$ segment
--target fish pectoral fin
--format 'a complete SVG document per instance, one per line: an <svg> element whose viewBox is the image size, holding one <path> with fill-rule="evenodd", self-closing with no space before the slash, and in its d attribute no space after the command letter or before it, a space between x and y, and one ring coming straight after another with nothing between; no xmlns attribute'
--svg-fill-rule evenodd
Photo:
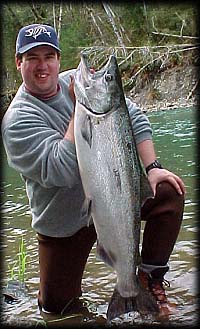
<svg viewBox="0 0 200 329"><path fill-rule="evenodd" d="M92 128L91 119L89 115L88 114L85 118L85 119L81 128L81 133L83 138L88 144L91 149L92 141Z"/></svg>
<svg viewBox="0 0 200 329"><path fill-rule="evenodd" d="M97 254L97 257L104 261L105 263L113 268L114 268L114 266L116 262L116 258L114 254L110 251L111 252L106 251L102 244L97 241L97 246L96 250Z"/></svg>

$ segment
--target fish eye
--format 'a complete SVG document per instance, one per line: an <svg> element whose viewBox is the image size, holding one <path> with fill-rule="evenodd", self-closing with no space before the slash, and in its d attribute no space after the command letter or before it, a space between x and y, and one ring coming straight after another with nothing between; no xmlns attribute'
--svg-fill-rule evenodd
<svg viewBox="0 0 200 329"><path fill-rule="evenodd" d="M105 79L107 82L112 81L113 77L110 73L108 73L105 75Z"/></svg>

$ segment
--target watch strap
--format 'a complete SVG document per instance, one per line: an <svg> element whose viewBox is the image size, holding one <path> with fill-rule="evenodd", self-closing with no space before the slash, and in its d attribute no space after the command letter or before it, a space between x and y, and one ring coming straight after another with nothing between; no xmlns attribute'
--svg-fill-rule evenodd
<svg viewBox="0 0 200 329"><path fill-rule="evenodd" d="M151 163L151 164L146 167L146 170L145 168L147 175L148 173L151 169L157 168L159 169L163 169L163 168L159 162L157 161L159 160L155 160L155 161Z"/></svg>

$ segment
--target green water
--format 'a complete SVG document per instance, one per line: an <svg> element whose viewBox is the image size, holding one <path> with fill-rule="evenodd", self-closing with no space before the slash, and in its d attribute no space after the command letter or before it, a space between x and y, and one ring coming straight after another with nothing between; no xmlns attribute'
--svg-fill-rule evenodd
<svg viewBox="0 0 200 329"><path fill-rule="evenodd" d="M168 319L169 324L191 325L195 323L197 316L197 230L197 204L198 198L196 151L197 146L196 137L196 110L192 108L155 112L148 114L154 133L154 139L156 151L162 165L182 177L186 186L186 196L183 225L176 244L170 259L170 269L165 278L170 281L171 287L167 289L168 298L172 302L177 304L177 312ZM28 289L26 296L14 304L4 303L2 316L4 324L38 324L42 319L37 306L37 294L39 281L37 243L34 232L31 227L31 217L22 179L16 172L8 167L4 153L2 162L3 168L2 218L3 224L2 236L3 258L3 285L5 286L10 277L10 269L15 261L20 241L23 235L28 256L25 277L25 282ZM100 261L96 259L94 247L90 255L85 271L83 281L83 299L88 303L90 311L93 315L97 324L105 318L108 304L116 281L116 276L109 268ZM134 318L134 322L129 317L128 324L141 324L141 319Z"/></svg>

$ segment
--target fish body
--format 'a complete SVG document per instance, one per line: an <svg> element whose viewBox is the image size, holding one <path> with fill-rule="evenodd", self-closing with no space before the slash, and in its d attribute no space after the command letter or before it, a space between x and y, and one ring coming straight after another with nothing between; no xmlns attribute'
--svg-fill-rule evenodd
<svg viewBox="0 0 200 329"><path fill-rule="evenodd" d="M111 56L107 64L101 70L94 73L90 71L84 54L75 74L75 94L76 98L75 119L75 142L79 169L86 197L86 209L93 219L97 234L97 254L104 262L112 267L117 272L117 284L107 312L108 321L119 315L129 311L136 310L143 313L157 311L157 305L150 294L142 290L137 279L136 272L140 234L140 214L141 204L146 198L152 196L152 192L142 169L136 148L130 119L124 96L120 74L115 56Z"/></svg>

